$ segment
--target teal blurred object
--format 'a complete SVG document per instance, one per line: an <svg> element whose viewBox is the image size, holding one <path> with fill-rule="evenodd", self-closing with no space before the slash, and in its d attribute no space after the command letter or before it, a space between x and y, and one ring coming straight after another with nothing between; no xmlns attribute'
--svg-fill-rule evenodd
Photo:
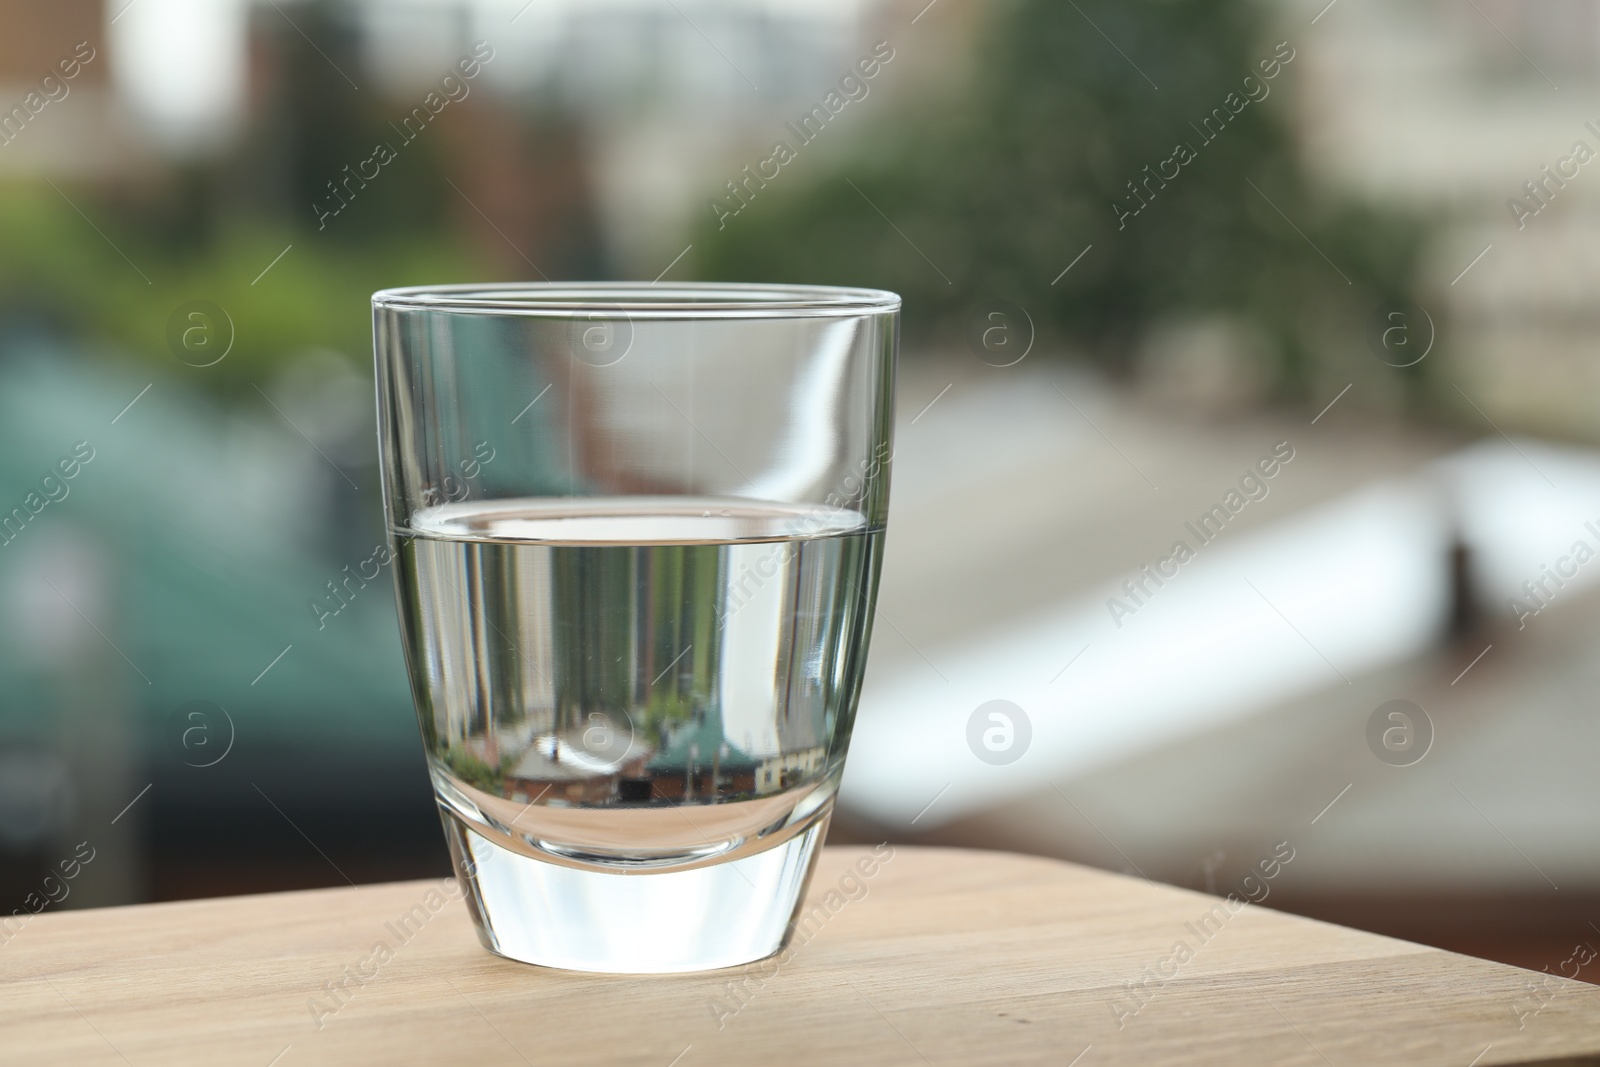
<svg viewBox="0 0 1600 1067"><path fill-rule="evenodd" d="M220 849L246 854L272 833L318 837L317 814L365 806L382 821L413 792L428 797L401 650L380 517L375 466L367 456L345 457L342 474L268 402L249 394L240 406L226 409L176 376L153 379L121 365L41 344L0 362L0 714L0 857L42 859L85 837L96 841L97 860L75 884L73 903L126 902L152 893L151 852L179 837L185 861L223 862ZM36 802L35 778L66 782L60 801ZM331 858L316 875L338 883L346 874ZM322 862L295 837L296 861ZM254 861L274 862L270 847Z"/></svg>
<svg viewBox="0 0 1600 1067"><path fill-rule="evenodd" d="M14 697L0 708L0 731L34 736L47 724L36 711L53 703L51 679L75 667L51 657L56 635L45 632L33 646L16 631L31 626L18 602L34 576L51 578L50 565L82 552L104 575L104 640L125 654L111 680L138 712L147 752L157 747L157 722L179 702L197 699L217 701L234 717L243 746L256 739L315 739L317 744L416 745L387 569L369 561L382 542L374 477L362 489L373 504L367 550L337 554L329 548L330 481L341 476L265 404L260 414L228 411L174 379L153 381L79 359L42 353L0 366L0 507L13 516L56 464L83 440L94 450L59 502L51 502L18 531L14 518L0 541L0 596L14 634L0 645L0 686Z"/></svg>

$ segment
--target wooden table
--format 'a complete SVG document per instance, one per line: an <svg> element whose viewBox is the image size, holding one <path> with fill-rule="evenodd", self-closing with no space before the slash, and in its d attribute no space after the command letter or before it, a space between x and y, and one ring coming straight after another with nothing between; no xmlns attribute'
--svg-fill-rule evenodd
<svg viewBox="0 0 1600 1067"><path fill-rule="evenodd" d="M462 904L428 895L449 884L419 882L84 911L37 917L0 948L0 1063L299 1067L304 1064L619 1064L664 1067L739 1064L1165 1064L1450 1065L1600 1063L1600 988L1252 907L1234 911L1213 897L1050 860L998 853L901 848L878 864L867 849L828 848L812 883L813 935L776 974L772 964L693 976L607 977L539 969L502 960L479 947Z"/></svg>

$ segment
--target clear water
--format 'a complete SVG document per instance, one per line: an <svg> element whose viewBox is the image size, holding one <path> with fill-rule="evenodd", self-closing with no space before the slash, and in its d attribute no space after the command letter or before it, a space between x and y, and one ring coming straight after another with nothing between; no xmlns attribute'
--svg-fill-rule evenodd
<svg viewBox="0 0 1600 1067"><path fill-rule="evenodd" d="M422 732L440 803L478 832L514 852L575 866L671 868L761 851L812 825L832 807L859 688L882 538L856 511L722 499L635 497L507 500L443 505L418 514L409 529L394 530L402 624Z"/></svg>

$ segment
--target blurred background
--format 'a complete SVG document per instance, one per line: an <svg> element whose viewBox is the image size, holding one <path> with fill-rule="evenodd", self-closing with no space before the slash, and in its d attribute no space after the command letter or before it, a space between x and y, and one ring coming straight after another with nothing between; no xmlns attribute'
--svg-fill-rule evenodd
<svg viewBox="0 0 1600 1067"><path fill-rule="evenodd" d="M893 511L876 633L834 836L1034 851L1224 894L1264 858L1294 852L1262 896L1268 905L1539 968L1600 930L1600 562L1600 323L1589 295L1600 280L1600 111L1600 4L1586 0L995 2L968 0L262 0L2 0L0 43L0 910L103 905L443 874L448 866L414 724L388 579L370 580L381 530L371 394L369 292L400 284L586 278L819 282L889 287L906 295ZM95 856L66 887L45 876L86 840Z"/></svg>

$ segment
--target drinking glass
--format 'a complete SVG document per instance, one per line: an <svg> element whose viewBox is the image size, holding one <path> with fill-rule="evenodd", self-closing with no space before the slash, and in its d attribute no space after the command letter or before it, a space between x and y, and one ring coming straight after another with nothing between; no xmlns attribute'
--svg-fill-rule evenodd
<svg viewBox="0 0 1600 1067"><path fill-rule="evenodd" d="M393 288L373 295L381 464L403 639L427 760L453 861L481 940L493 952L529 963L586 971L636 973L694 971L743 964L779 951L788 938L832 810L851 732L873 616L887 510L899 297L882 291L804 286L583 284Z"/></svg>

